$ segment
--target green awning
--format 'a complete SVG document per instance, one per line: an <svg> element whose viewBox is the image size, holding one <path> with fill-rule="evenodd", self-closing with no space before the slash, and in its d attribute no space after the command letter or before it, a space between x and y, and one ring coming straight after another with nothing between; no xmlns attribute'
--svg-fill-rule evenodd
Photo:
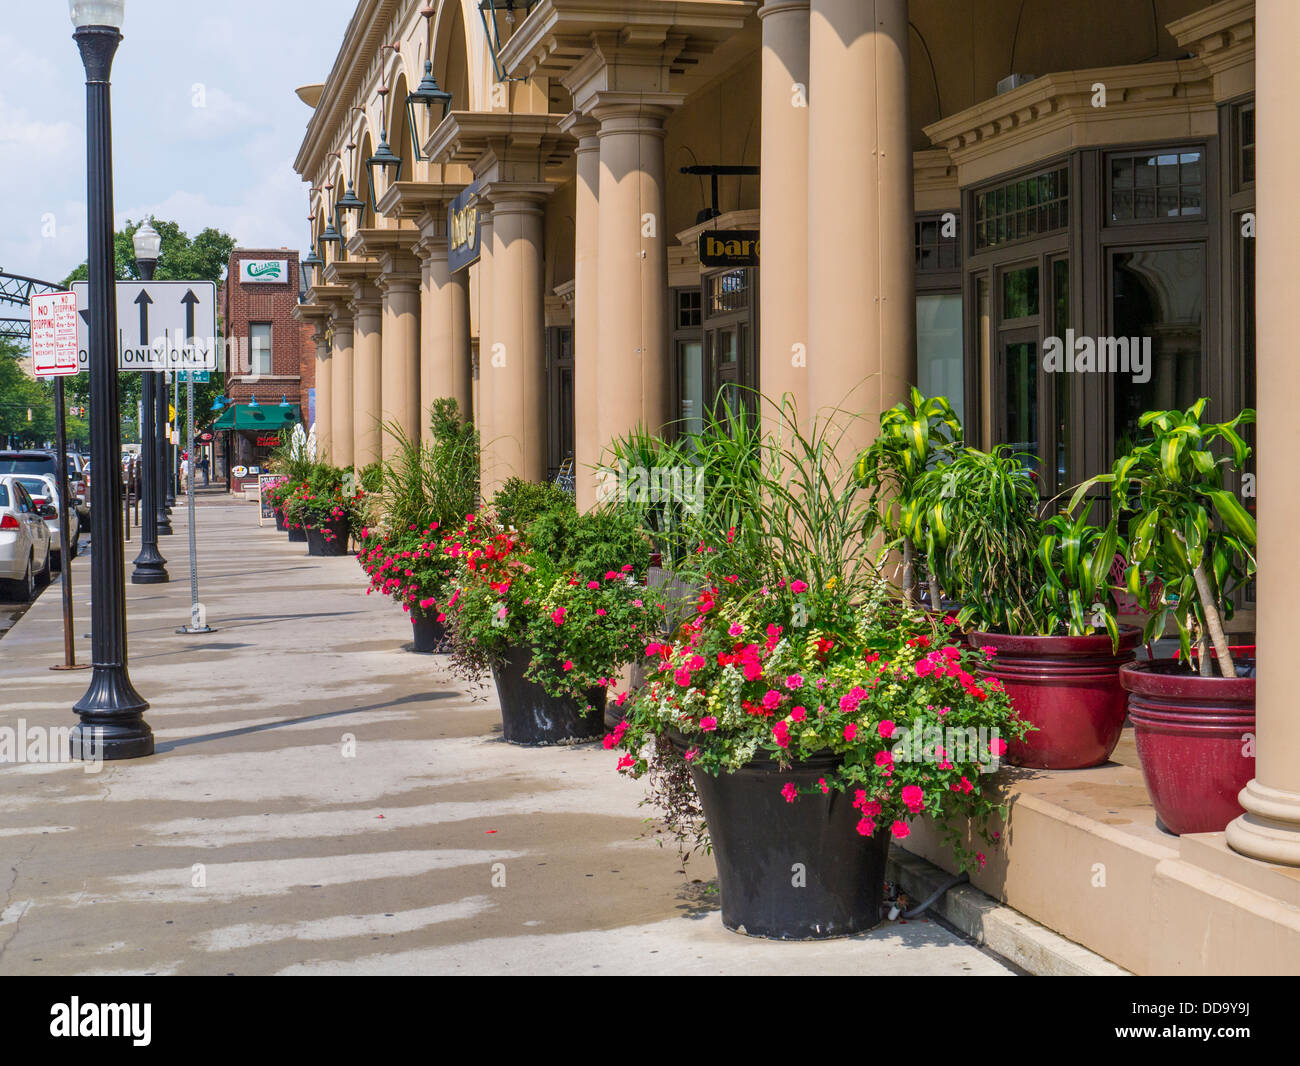
<svg viewBox="0 0 1300 1066"><path fill-rule="evenodd" d="M277 403L267 403L252 407L246 404L239 404L226 408L212 424L211 428L216 431L234 429L239 430L262 431L273 433L301 422L300 405L281 406Z"/></svg>

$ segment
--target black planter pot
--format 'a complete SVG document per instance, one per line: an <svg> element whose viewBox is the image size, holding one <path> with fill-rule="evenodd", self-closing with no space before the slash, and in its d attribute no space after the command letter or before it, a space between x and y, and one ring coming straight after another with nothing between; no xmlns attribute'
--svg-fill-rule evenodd
<svg viewBox="0 0 1300 1066"><path fill-rule="evenodd" d="M274 509L276 528L279 531L287 531L287 522L282 510L278 507Z"/></svg>
<svg viewBox="0 0 1300 1066"><path fill-rule="evenodd" d="M531 648L514 647L492 668L502 713L504 739L512 744L532 746L599 739L604 733L603 715L607 691L602 688L590 689L586 696L594 711L587 713L574 699L551 697L542 686L526 679L524 673L531 661Z"/></svg>
<svg viewBox="0 0 1300 1066"><path fill-rule="evenodd" d="M305 530L309 556L342 556L348 554L349 530L349 521L344 518L331 521L319 527L311 527Z"/></svg>
<svg viewBox="0 0 1300 1066"><path fill-rule="evenodd" d="M436 616L413 610L410 615L413 626L413 651L421 654L442 653L449 650L445 625L436 620Z"/></svg>
<svg viewBox="0 0 1300 1066"><path fill-rule="evenodd" d="M705 816L717 866L724 927L752 936L784 940L813 940L853 935L870 929L880 922L889 833L884 826L869 840L855 830L861 816L848 794L838 792L801 794L790 804L780 791L788 781L803 789L835 769L839 759L828 756L799 762L784 772L771 760L754 761L729 774L712 775L692 768L692 776Z"/></svg>
<svg viewBox="0 0 1300 1066"><path fill-rule="evenodd" d="M306 530L301 527L295 528L287 528L288 540L291 543L307 543L307 535Z"/></svg>

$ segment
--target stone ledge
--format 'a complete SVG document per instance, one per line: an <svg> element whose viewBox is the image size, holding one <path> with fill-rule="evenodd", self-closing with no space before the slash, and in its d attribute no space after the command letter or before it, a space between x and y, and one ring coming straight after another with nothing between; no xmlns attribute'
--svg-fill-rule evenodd
<svg viewBox="0 0 1300 1066"><path fill-rule="evenodd" d="M1082 946L1059 935L1001 904L970 884L961 884L949 889L930 908L956 929L1034 976L1131 976L1129 972ZM949 878L946 871L900 848L893 848L890 855L887 877L918 902L927 898Z"/></svg>

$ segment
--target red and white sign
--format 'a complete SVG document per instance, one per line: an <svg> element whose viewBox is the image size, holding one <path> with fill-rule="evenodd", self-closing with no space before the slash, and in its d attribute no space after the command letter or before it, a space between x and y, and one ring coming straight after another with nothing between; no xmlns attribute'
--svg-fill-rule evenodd
<svg viewBox="0 0 1300 1066"><path fill-rule="evenodd" d="M77 325L78 319L76 295L72 292L58 292L32 296L30 300L30 328L33 363L33 373L38 377L73 375L79 372Z"/></svg>

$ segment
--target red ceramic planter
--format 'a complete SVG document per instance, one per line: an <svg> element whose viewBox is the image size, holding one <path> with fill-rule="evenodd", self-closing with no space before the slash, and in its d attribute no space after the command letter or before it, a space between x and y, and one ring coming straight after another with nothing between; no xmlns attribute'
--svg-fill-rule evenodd
<svg viewBox="0 0 1300 1066"><path fill-rule="evenodd" d="M1243 810L1236 797L1255 774L1252 738L1255 730L1255 677L1199 677L1174 659L1129 664L1121 670L1121 681L1129 693L1128 705L1143 775L1159 821L1173 834L1223 831ZM1237 665L1254 667L1252 660L1237 660Z"/></svg>
<svg viewBox="0 0 1300 1066"><path fill-rule="evenodd" d="M1007 757L1013 764L1036 769L1075 769L1095 766L1107 761L1118 742L1125 720L1127 697L1118 677L1121 666L1132 661L1141 634L1136 627L1123 627L1120 632L1119 648L1115 650L1108 635L1076 637L1062 636L1017 636L977 632L969 635L970 644L977 648L992 646L998 654L978 671L983 678L995 677L1005 686L1017 716L1037 727L1022 741L1009 741Z"/></svg>

